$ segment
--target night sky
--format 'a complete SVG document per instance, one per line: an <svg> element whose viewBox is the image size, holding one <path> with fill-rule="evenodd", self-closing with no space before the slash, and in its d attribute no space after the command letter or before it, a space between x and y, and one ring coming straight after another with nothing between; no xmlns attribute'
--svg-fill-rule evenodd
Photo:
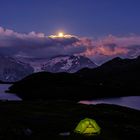
<svg viewBox="0 0 140 140"><path fill-rule="evenodd" d="M140 0L0 0L0 54L8 55L12 56L33 57L52 57L58 55L73 55L77 54L86 56L90 58L94 61L98 63L102 63L107 60L117 56L124 57L129 57L133 58L140 55ZM52 39L47 36L58 33L60 31L70 34L75 36L71 38Z"/></svg>
<svg viewBox="0 0 140 140"><path fill-rule="evenodd" d="M140 21L140 0L0 0L0 25L6 28L10 28L19 32L28 32L32 31L43 32L48 35L53 33L59 30L63 30L68 33L85 36L101 36L110 34L117 35L124 35L132 33L140 34L140 27L139 29Z"/></svg>

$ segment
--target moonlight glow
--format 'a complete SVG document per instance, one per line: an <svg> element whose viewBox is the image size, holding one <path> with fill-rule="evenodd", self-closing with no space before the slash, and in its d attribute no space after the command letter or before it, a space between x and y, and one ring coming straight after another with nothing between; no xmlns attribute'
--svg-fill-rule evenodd
<svg viewBox="0 0 140 140"><path fill-rule="evenodd" d="M57 35L51 35L48 37L53 38L67 38L78 37L73 35L67 34L66 34L63 32L58 32Z"/></svg>
<svg viewBox="0 0 140 140"><path fill-rule="evenodd" d="M58 35L58 37L64 37L64 33L63 32L59 32Z"/></svg>

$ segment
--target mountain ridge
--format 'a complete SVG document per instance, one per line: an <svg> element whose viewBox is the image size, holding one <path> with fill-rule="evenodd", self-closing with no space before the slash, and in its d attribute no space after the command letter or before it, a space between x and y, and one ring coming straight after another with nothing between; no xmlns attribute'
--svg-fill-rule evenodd
<svg viewBox="0 0 140 140"><path fill-rule="evenodd" d="M121 63L124 63L124 67L119 64L117 70L116 67L112 69L108 63L108 62L105 64L101 66L94 69L85 69L81 70L76 73L51 73L47 72L39 73L31 75L16 83L11 87L10 86L9 92L16 93L18 93L19 97L20 97L26 100L34 100L43 99L41 100L50 99L61 99L78 100L89 99L112 96L125 96L132 95L132 93L136 95L140 93L140 72L139 74L140 68L140 62L138 58L137 59L133 59L131 60L127 59L123 60L120 59ZM111 66L112 64L116 65L116 61L115 63L111 59Z"/></svg>
<svg viewBox="0 0 140 140"><path fill-rule="evenodd" d="M33 73L45 71L54 73L65 72L72 73L76 72L81 69L85 67L94 68L98 66L95 64L89 59L85 57L81 56L74 56L64 55L54 57L50 59L44 58L36 59L38 58L28 58L16 57L12 57L0 55L0 80L6 82L15 82ZM9 65L6 65L7 64Z"/></svg>
<svg viewBox="0 0 140 140"><path fill-rule="evenodd" d="M7 56L0 56L0 81L7 82L14 82L20 80L28 75L30 75L33 71L32 67L29 66L29 65L19 61L11 57Z"/></svg>

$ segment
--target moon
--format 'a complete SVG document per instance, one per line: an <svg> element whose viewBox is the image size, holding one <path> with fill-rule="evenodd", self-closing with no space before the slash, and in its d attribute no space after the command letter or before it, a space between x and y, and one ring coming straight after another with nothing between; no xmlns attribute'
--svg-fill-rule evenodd
<svg viewBox="0 0 140 140"><path fill-rule="evenodd" d="M64 37L64 33L63 32L59 32L58 35L58 37Z"/></svg>

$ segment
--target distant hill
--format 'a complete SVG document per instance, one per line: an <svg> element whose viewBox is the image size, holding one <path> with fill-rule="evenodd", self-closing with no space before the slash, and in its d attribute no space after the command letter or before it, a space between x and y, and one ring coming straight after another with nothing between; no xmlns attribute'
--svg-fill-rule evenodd
<svg viewBox="0 0 140 140"><path fill-rule="evenodd" d="M85 86L83 82L83 79L79 77L79 76L75 74L65 73L55 73L41 72L39 73L33 74L18 82L17 82L11 87L10 88L9 92L16 93L23 99L62 99L67 99L65 98L72 99L77 99L77 98L81 93L81 88ZM78 95L76 94L77 92L78 94ZM69 94L70 92L70 96Z"/></svg>
<svg viewBox="0 0 140 140"><path fill-rule="evenodd" d="M79 71L78 70L78 74L89 79L91 79L97 83L100 84L107 86L108 85L113 85L117 87L132 85L137 87L140 83L140 57L139 57L135 59L122 59L118 57L117 57L105 63L99 67L95 69L83 69Z"/></svg>
<svg viewBox="0 0 140 140"><path fill-rule="evenodd" d="M140 57L139 57L135 59L126 59L116 58L112 60L107 62L99 67L98 67L94 69L90 69L86 68L81 70L76 73L72 74L64 73L54 73L56 74L44 72L31 75L20 81L15 83L9 90L9 91L13 93L17 93L22 99L55 99L53 98L60 99L69 99L74 100L87 99L91 99L101 97L115 96L132 95L138 95L140 92Z"/></svg>

